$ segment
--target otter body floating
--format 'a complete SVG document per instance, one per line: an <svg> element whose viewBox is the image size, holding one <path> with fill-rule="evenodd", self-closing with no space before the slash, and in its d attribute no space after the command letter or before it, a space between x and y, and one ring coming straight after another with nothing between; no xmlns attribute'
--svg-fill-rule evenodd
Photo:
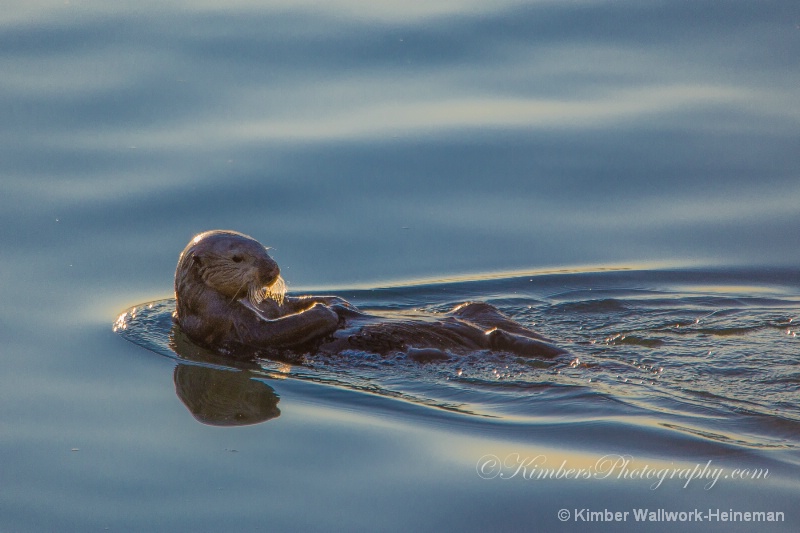
<svg viewBox="0 0 800 533"><path fill-rule="evenodd" d="M260 350L279 351L341 353L349 350L381 354L404 353L410 358L423 362L447 359L454 355L483 350L505 352L528 357L552 357L565 353L545 338L515 322L489 304L478 302L463 303L444 315L407 316L402 314L378 315L364 313L343 299L335 296L287 296L277 263L270 257L266 248L253 238L234 231L215 230L202 233L193 238L180 255L175 275L176 310L173 319L194 342L232 356L246 356Z"/></svg>

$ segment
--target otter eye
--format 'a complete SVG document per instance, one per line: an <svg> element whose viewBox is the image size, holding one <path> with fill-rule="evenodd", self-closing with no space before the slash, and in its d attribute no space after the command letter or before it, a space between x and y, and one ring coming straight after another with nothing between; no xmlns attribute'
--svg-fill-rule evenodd
<svg viewBox="0 0 800 533"><path fill-rule="evenodd" d="M241 262L243 259L243 257L239 255L234 255L233 257L232 255L232 260L237 263Z"/></svg>

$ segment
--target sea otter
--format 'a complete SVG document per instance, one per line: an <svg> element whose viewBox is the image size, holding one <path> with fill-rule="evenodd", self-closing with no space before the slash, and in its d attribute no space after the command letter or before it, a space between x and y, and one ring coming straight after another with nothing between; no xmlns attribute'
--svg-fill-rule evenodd
<svg viewBox="0 0 800 533"><path fill-rule="evenodd" d="M287 296L277 263L270 257L266 248L253 238L234 231L213 230L199 234L190 241L180 255L175 275L176 310L173 317L176 323L194 342L230 355L251 354L255 351L314 351L335 354L350 350L380 354L405 353L408 357L424 362L449 358L456 355L483 350L512 353L521 356L550 358L565 353L545 338L515 322L487 303L475 302L464 303L441 315L404 312L380 315L364 313L343 299L335 296Z"/></svg>

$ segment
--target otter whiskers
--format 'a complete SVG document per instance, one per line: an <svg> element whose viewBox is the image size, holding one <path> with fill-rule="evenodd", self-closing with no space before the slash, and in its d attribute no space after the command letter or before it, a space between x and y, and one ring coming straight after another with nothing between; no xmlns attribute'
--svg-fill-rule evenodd
<svg viewBox="0 0 800 533"><path fill-rule="evenodd" d="M273 282L272 284L267 287L265 287L266 291L266 296L276 301L280 305L282 305L287 291L287 287L284 279L279 275Z"/></svg>
<svg viewBox="0 0 800 533"><path fill-rule="evenodd" d="M280 305L282 306L286 292L286 284L282 277L278 276L272 284L268 286L263 286L249 285L247 288L247 297L251 304L256 306L263 302L267 298L272 299Z"/></svg>

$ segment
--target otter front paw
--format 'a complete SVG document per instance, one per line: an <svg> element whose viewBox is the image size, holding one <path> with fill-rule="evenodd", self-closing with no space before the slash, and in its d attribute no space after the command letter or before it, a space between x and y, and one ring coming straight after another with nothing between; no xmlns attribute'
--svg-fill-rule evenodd
<svg viewBox="0 0 800 533"><path fill-rule="evenodd" d="M335 331L339 325L339 316L335 310L321 303L316 303L307 310L303 312L303 314L313 318L316 329L315 336L321 336L329 334Z"/></svg>

